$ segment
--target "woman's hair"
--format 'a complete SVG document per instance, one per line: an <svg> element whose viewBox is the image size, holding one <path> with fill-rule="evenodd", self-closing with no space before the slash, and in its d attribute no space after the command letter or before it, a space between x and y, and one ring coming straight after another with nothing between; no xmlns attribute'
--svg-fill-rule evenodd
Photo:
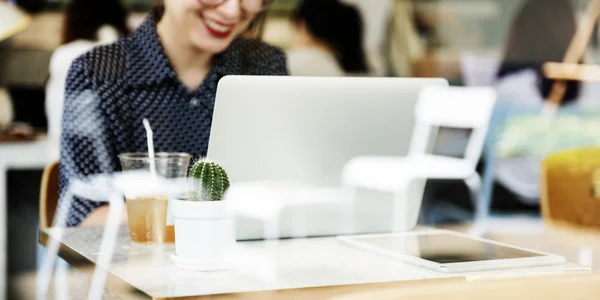
<svg viewBox="0 0 600 300"><path fill-rule="evenodd" d="M276 0L263 0L263 2L266 7L266 9L255 16L251 22L248 29L247 28L246 33L255 38L261 40L263 35L264 27L268 14L268 10L272 4Z"/></svg>
<svg viewBox="0 0 600 300"><path fill-rule="evenodd" d="M91 40L97 40L97 30L105 25L109 25L115 28L121 35L127 35L129 31L126 24L127 12L121 4L119 0L72 0L66 11L63 27L62 42L64 44L80 39Z"/></svg>
<svg viewBox="0 0 600 300"><path fill-rule="evenodd" d="M349 73L363 73L368 71L363 44L363 25L361 15L355 7L341 2L337 0L302 0L294 12L293 19L295 23L304 23L310 34L317 39L325 43L334 50L337 59L342 68Z"/></svg>
<svg viewBox="0 0 600 300"><path fill-rule="evenodd" d="M547 98L555 81L544 76L542 67L545 62L561 62L576 31L576 24L574 12L568 0L528 0L514 19L509 34L508 42L503 61L497 74L498 79L526 69L535 70L540 80L539 90L542 96ZM579 81L567 81L567 89L561 103L570 103L579 96L580 86Z"/></svg>
<svg viewBox="0 0 600 300"><path fill-rule="evenodd" d="M14 0L16 1L12 1L20 8L23 9L29 13L33 14L38 13L42 11L46 8L48 4L46 0ZM1 3L2 0L0 0Z"/></svg>

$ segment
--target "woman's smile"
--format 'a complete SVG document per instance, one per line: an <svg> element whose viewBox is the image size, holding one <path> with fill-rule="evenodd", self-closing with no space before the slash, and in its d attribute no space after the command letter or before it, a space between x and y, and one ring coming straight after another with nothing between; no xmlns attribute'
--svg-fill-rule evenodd
<svg viewBox="0 0 600 300"><path fill-rule="evenodd" d="M229 24L205 17L200 14L199 18L203 25L207 30L210 35L216 38L226 38L230 36L235 30L237 24Z"/></svg>

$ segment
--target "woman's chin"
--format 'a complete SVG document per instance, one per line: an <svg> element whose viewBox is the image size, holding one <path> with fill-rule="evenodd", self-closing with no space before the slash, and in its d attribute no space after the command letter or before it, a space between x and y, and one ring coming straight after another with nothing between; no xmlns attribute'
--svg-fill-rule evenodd
<svg viewBox="0 0 600 300"><path fill-rule="evenodd" d="M225 39L220 39L211 37L203 36L197 36L192 39L193 45L199 50L206 52L215 54L223 52L227 49L234 39L234 37L229 37Z"/></svg>

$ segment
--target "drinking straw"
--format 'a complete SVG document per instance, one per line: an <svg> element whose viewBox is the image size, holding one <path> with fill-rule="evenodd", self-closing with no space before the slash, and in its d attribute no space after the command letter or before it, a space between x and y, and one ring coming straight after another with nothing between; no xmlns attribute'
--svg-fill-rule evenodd
<svg viewBox="0 0 600 300"><path fill-rule="evenodd" d="M144 118L143 120L143 124L145 128L147 136L147 141L150 167L150 171L153 178L156 178L156 170L155 157L153 141L153 132L151 128L150 124L148 120Z"/></svg>

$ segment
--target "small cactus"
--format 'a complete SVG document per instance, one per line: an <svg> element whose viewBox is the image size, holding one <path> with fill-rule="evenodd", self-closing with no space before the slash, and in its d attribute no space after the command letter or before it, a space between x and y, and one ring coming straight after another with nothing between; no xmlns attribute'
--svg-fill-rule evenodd
<svg viewBox="0 0 600 300"><path fill-rule="evenodd" d="M228 175L222 167L216 163L205 160L201 160L194 163L194 164L190 171L189 177L190 195L189 200L196 201L218 201L223 200L223 196L230 185Z"/></svg>

